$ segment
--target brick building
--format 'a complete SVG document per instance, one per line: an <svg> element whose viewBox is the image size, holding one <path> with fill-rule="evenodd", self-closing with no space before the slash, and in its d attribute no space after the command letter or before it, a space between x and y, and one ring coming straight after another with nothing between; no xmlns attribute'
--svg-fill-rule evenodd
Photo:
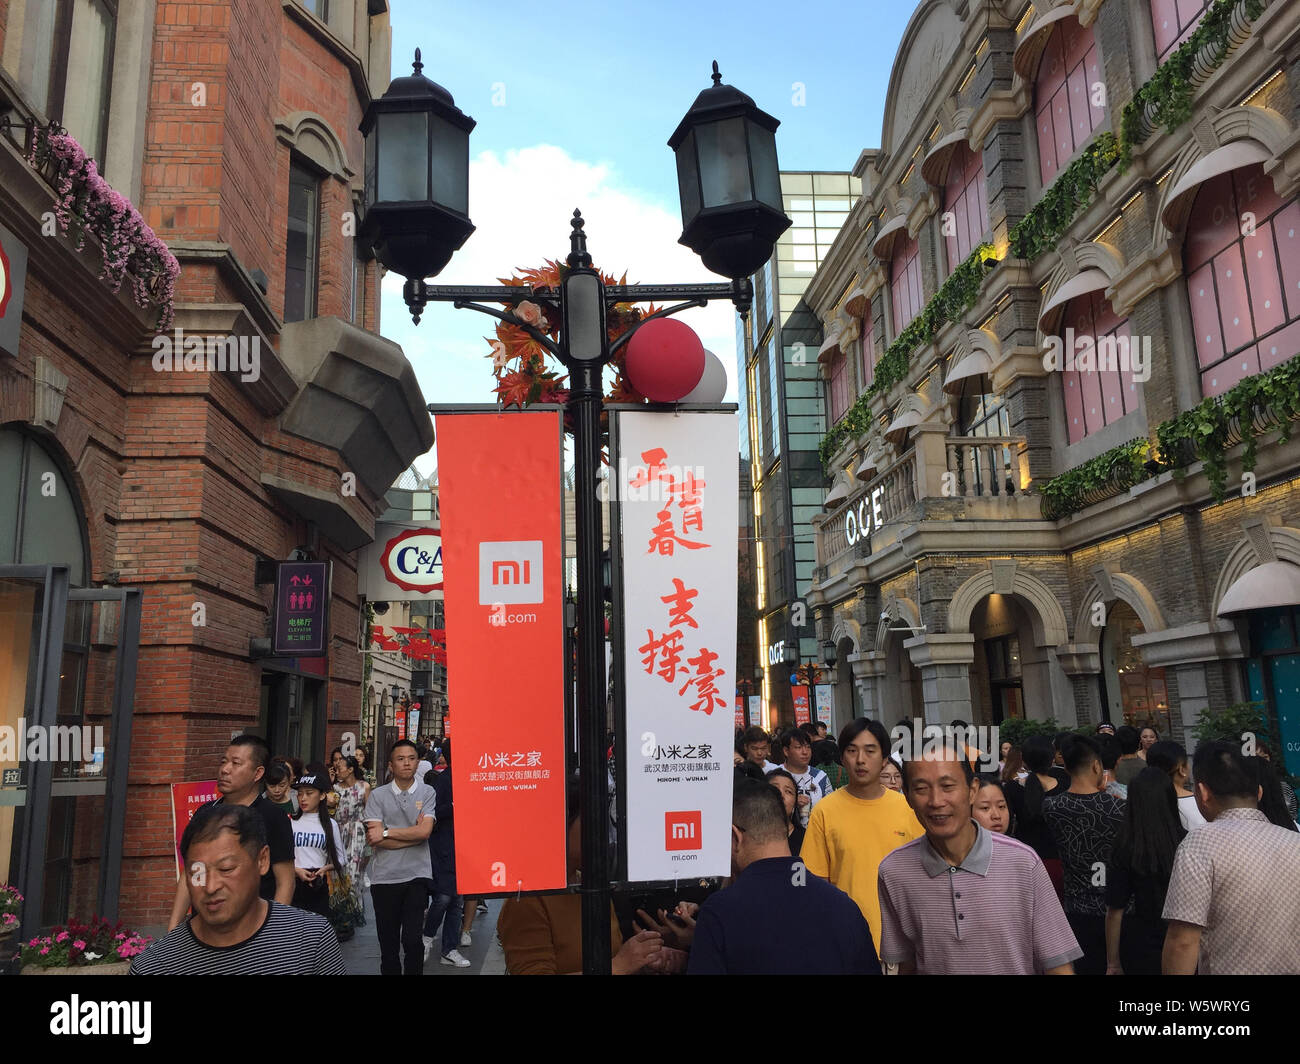
<svg viewBox="0 0 1300 1064"><path fill-rule="evenodd" d="M358 724L363 700L355 551L370 540L389 485L434 439L426 403L401 348L379 336L379 267L360 254L353 235L364 192L359 124L367 104L390 82L387 0L213 0L0 0L0 217L8 273L21 283L0 313L0 721L104 725L107 739L91 763L9 764L0 794L0 876L27 888L27 927L114 908L137 925L163 922L175 888L170 783L212 779L227 738L239 731L260 731L278 752L317 759ZM133 256L119 291L103 276L115 240L94 228L84 247L58 224L57 183L72 181L80 215L109 194L85 173L69 141L47 135L57 121L170 250L181 270L169 301L166 251ZM273 590L265 562L294 558L332 564L327 657L269 657Z"/></svg>
<svg viewBox="0 0 1300 1064"><path fill-rule="evenodd" d="M1294 414L1300 327L1300 5L1281 3L1080 0L1042 3L926 0L913 13L893 67L879 147L861 153L862 196L804 296L823 325L826 501L816 525L817 566L806 592L824 640L834 644L837 720L863 712L891 723L908 716L991 724L1013 717L1127 721L1187 743L1200 710L1254 698L1268 704L1287 750L1290 772L1299 772L1300 442L1277 438ZM1198 445L1198 419L1215 437ZM1243 407L1253 388L1266 398Z"/></svg>

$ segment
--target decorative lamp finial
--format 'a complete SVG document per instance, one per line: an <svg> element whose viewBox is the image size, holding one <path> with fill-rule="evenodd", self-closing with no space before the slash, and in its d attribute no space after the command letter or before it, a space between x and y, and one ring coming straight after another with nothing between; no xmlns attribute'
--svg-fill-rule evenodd
<svg viewBox="0 0 1300 1064"><path fill-rule="evenodd" d="M712 80L715 87L721 83L721 75L720 75L718 62L715 59L712 63Z"/></svg>
<svg viewBox="0 0 1300 1064"><path fill-rule="evenodd" d="M566 261L571 268L591 268L592 260L587 250L584 226L584 221L579 209L575 209L571 223L573 231L571 235L571 250Z"/></svg>
<svg viewBox="0 0 1300 1064"><path fill-rule="evenodd" d="M423 65L421 58L421 50L418 46L415 50L415 55L413 65L413 71L416 76L420 75L422 71Z"/></svg>

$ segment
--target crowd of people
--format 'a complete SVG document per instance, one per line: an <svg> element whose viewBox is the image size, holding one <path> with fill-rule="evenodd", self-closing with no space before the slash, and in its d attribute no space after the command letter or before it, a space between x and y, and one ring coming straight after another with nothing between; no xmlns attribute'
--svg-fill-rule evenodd
<svg viewBox="0 0 1300 1064"><path fill-rule="evenodd" d="M893 738L879 722L859 717L830 739L825 724L800 725L772 736L756 726L736 733L730 877L640 894L618 893L610 911L613 974L1276 974L1300 972L1300 899L1289 886L1300 873L1300 839L1295 793L1274 769L1269 749L1208 741L1190 757L1180 744L1126 726L1026 737L1021 745L1002 743L997 760L969 746L961 721L922 753ZM400 739L389 752L385 783L375 784L359 758L334 750L328 767L272 758L263 739L248 734L232 740L219 767L219 799L197 811L179 844L184 865L168 934L134 960L132 973L258 972L335 974L344 970L340 945L361 913L360 892L368 882L383 974L421 974L435 947L444 965L463 967L477 905L457 894L450 744L434 750ZM582 971L581 895L570 893L513 896L503 904L497 930L511 974L568 974ZM580 804L571 780L568 855L573 883L581 864Z"/></svg>

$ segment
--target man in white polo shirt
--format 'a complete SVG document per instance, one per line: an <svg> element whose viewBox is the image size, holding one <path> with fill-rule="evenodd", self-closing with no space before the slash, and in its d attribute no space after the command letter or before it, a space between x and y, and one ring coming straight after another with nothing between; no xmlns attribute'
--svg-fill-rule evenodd
<svg viewBox="0 0 1300 1064"><path fill-rule="evenodd" d="M368 841L375 851L369 869L377 935L381 946L381 974L423 975L424 951L421 926L432 883L431 851L427 843L434 826L435 795L432 787L416 779L418 756L416 745L409 740L398 740L391 749L389 760L392 782L372 790L364 811Z"/></svg>

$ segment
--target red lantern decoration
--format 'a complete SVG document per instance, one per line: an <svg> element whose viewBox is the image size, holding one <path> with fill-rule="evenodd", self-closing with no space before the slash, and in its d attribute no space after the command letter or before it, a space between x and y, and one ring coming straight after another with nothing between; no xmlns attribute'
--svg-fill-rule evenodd
<svg viewBox="0 0 1300 1064"><path fill-rule="evenodd" d="M638 393L655 402L672 402L681 400L699 384L703 376L706 362L705 350L698 336L688 325L670 318L649 320L635 332L627 345L626 366L627 377Z"/></svg>

